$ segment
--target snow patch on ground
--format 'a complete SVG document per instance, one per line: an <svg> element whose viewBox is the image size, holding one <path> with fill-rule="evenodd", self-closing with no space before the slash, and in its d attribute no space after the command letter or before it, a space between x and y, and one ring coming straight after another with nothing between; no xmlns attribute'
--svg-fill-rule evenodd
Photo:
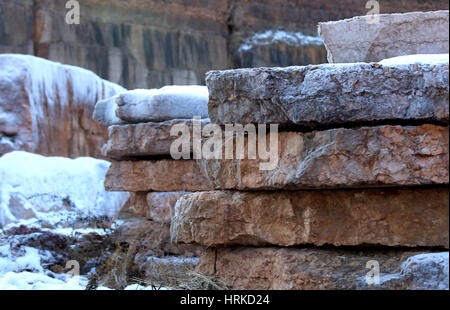
<svg viewBox="0 0 450 310"><path fill-rule="evenodd" d="M304 34L300 32L295 32L279 30L266 30L268 31L256 33L252 36L248 38L244 39L244 41L237 51L241 52L250 50L256 46L264 46L279 43L294 46L317 45L323 45L323 40L318 36L309 36Z"/></svg>
<svg viewBox="0 0 450 310"><path fill-rule="evenodd" d="M103 236L110 234L115 225L113 221L129 197L129 193L106 192L104 186L105 175L110 166L109 162L92 158L84 158L72 159L60 157L48 157L20 151L15 151L0 157L0 289L29 290L84 290L88 282L87 276L74 277L61 272L55 273L51 267L59 266L63 268L68 259L67 246L71 249L87 235L96 235Z"/></svg>
<svg viewBox="0 0 450 310"><path fill-rule="evenodd" d="M417 54L413 55L400 56L386 59L379 62L381 64L387 66L405 65L414 64L422 64L435 65L449 63L449 54Z"/></svg>
<svg viewBox="0 0 450 310"><path fill-rule="evenodd" d="M48 259L51 253L34 248L25 246L18 249L13 250L9 244L4 244L0 246L0 290L62 290L66 289L71 290L83 290L87 283L87 279L83 277L75 278L66 278L66 275L59 275L44 269L42 265L42 261Z"/></svg>
<svg viewBox="0 0 450 310"><path fill-rule="evenodd" d="M44 226L57 227L69 227L80 218L89 218L102 217L115 218L129 197L129 193L106 192L104 186L105 175L110 165L107 161L84 157L85 158L71 159L60 157L46 157L35 154L18 151L7 154L0 158L0 227L25 220L25 223L40 221Z"/></svg>
<svg viewBox="0 0 450 310"><path fill-rule="evenodd" d="M23 270L27 270L37 272L43 272L43 269L40 263L40 257L39 252L37 249L29 247L23 247L23 256L15 256L12 252L9 243L4 245L0 246L0 274L11 272L15 272Z"/></svg>
<svg viewBox="0 0 450 310"><path fill-rule="evenodd" d="M84 290L87 283L87 279L81 277L79 281L75 280L71 280L65 281L61 279L54 278L47 275L41 273L23 272L16 273L10 272L0 276L0 290Z"/></svg>
<svg viewBox="0 0 450 310"><path fill-rule="evenodd" d="M53 275L51 276L40 273L22 272L18 273L10 272L0 276L0 290L49 290L53 291L58 290L85 290L89 280L85 277L81 276L77 278L64 278L64 276L57 278ZM170 288L162 287L143 286L138 284L134 284L126 287L124 290L171 290ZM110 288L101 286L96 289L99 290L111 290Z"/></svg>

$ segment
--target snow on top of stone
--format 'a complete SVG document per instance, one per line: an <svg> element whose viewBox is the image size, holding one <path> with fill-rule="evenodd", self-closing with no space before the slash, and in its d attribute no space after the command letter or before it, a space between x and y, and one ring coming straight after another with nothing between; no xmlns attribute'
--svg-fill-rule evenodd
<svg viewBox="0 0 450 310"><path fill-rule="evenodd" d="M251 49L255 46L261 46L270 45L275 43L279 43L296 46L313 45L323 45L323 40L318 36L310 36L306 35L301 32L297 32L280 30L267 30L267 31L255 33L250 37L245 39L243 43L239 48L239 51L246 51Z"/></svg>
<svg viewBox="0 0 450 310"><path fill-rule="evenodd" d="M13 54L2 54L0 57L0 69L2 73L1 79L15 80L18 77L25 76L25 87L29 97L30 103L36 115L42 118L56 116L58 112L52 109L56 103L63 105L67 105L70 101L72 95L74 98L73 103L91 104L93 106L99 98L97 94L102 94L105 98L110 97L118 92L125 91L123 87L108 81L102 79L91 71L76 66L66 65L29 55ZM43 101L47 102L50 109L49 116L44 108Z"/></svg>
<svg viewBox="0 0 450 310"><path fill-rule="evenodd" d="M93 120L97 121L102 124L107 126L124 124L125 122L116 116L117 104L116 102L118 95L102 100L98 101L95 105L94 111L92 116Z"/></svg>
<svg viewBox="0 0 450 310"><path fill-rule="evenodd" d="M86 157L75 159L59 157L45 157L40 155L17 151L6 154L0 158L0 227L12 223L27 221L43 221L49 225L55 226L59 223L66 224L80 217L88 218L103 217L115 217L129 197L129 193L106 192L104 186L105 175L111 164L107 161Z"/></svg>
<svg viewBox="0 0 450 310"><path fill-rule="evenodd" d="M8 67L8 71L2 71L2 77L6 74L24 70L33 83L28 85L31 91L38 92L32 94L41 95L43 91L47 96L55 95L54 92L59 91L60 95L64 96L61 101L67 101L67 84L69 76L72 88L73 95L85 98L90 96L95 104L95 95L99 93L104 93L105 97L110 97L118 92L127 90L121 86L106 80L100 78L92 71L76 66L68 65L29 55L15 54L2 54L0 57L0 63L4 64L11 63L17 68L13 69L12 65ZM105 88L103 84L108 85L112 89ZM102 91L96 91L96 88ZM112 94L111 90L115 91Z"/></svg>
<svg viewBox="0 0 450 310"><path fill-rule="evenodd" d="M139 89L123 92L119 94L116 100L117 107L116 114L120 119L130 123L155 121L157 122L176 119L192 119L192 117L197 116L204 118L208 117L208 106L209 94L206 86L188 85L190 86L168 86L158 89Z"/></svg>
<svg viewBox="0 0 450 310"><path fill-rule="evenodd" d="M52 154L69 154L73 153L94 154L96 149L94 144L101 143L101 129L95 124L86 118L86 114L91 114L97 101L112 96L121 91L126 91L123 87L102 79L89 70L73 66L65 65L29 55L13 54L1 54L0 59L0 132L11 133L0 137L0 154L16 149L23 149ZM77 137L65 143L63 135L74 135ZM50 138L56 132L61 133L59 140L55 141ZM80 138L88 139L84 146L80 146ZM12 108L16 101L21 103Z"/></svg>
<svg viewBox="0 0 450 310"><path fill-rule="evenodd" d="M130 94L146 96L152 96L162 94L172 95L191 96L208 96L208 90L206 86L192 85L170 85L157 89L138 89L127 91L126 94Z"/></svg>
<svg viewBox="0 0 450 310"><path fill-rule="evenodd" d="M449 54L414 54L416 55L411 55L399 56L382 60L379 63L385 66L407 65L412 64L421 64L436 65L449 63Z"/></svg>

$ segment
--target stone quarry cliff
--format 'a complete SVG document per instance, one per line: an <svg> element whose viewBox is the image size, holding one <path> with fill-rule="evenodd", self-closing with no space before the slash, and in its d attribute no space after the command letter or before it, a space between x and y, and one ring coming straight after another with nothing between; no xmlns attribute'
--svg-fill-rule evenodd
<svg viewBox="0 0 450 310"><path fill-rule="evenodd" d="M330 1L282 0L247 1L227 0L172 0L168 1L80 0L81 10L81 25L69 25L65 23L66 1L54 0L0 0L0 53L18 53L29 54L72 65L76 65L93 71L103 78L130 88L154 88L169 84L204 84L204 76L207 71L246 67L304 65L326 63L326 52L317 34L317 22L336 20L366 14L365 1L355 0ZM390 1L383 1L380 7L382 13L449 9L448 1L441 0L427 1Z"/></svg>

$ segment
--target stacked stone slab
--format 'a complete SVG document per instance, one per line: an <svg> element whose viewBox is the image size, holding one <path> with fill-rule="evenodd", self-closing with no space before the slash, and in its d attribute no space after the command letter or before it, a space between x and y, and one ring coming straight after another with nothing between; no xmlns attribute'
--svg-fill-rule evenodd
<svg viewBox="0 0 450 310"><path fill-rule="evenodd" d="M177 161L170 158L171 143L178 137L171 135L171 129L176 125L185 125L192 129L193 116L207 117L208 88L197 86L187 87L167 87L157 90L137 90L120 93L114 97L98 102L94 113L94 119L108 126L108 140L102 149L103 155L112 160L114 167L122 167L120 171L113 169L108 172L105 183L107 190L112 188L116 177L123 180L130 180L130 184L117 185L120 191L130 191L130 198L122 211L122 223L118 229L117 243L126 243L135 248L134 255L134 264L146 281L172 283L177 274L185 272L187 267L194 268L204 247L197 245L171 243L170 227L176 201L188 191L195 191L209 189L202 186L184 186L183 181L190 178L194 180L198 174L191 160ZM167 183L174 178L172 174L182 173L186 173L174 184ZM133 179L129 179L130 174L141 173ZM145 165L156 166L159 170L149 168ZM149 179L154 186L150 186ZM205 119L203 124L209 121Z"/></svg>
<svg viewBox="0 0 450 310"><path fill-rule="evenodd" d="M208 246L196 270L224 282L233 289L448 289L449 207L449 101L448 55L410 57L371 63L327 64L302 67L245 69L211 72L206 75L210 96L208 109L211 122L219 124L280 124L281 131L278 136L278 165L272 170L259 170L260 159L199 160L191 164L204 174L201 178L188 178L182 183L187 187L212 186L216 190L183 195L177 202L170 235L175 242ZM140 163L124 162L111 168L112 174L130 170L126 178L111 178L109 184L114 191L122 187L149 189L158 186L149 179L167 169L168 163L159 167L152 162ZM379 268L380 276L377 283L369 281L374 268ZM144 185L132 181L141 176L148 180ZM178 179L186 175L184 171L173 177ZM166 179L167 185L176 183Z"/></svg>
<svg viewBox="0 0 450 310"><path fill-rule="evenodd" d="M377 62L383 59L399 56L418 54L437 54L449 52L449 10L429 12L414 12L402 14L388 14L360 16L344 20L319 23L319 32L324 40L328 53L328 62L333 63Z"/></svg>

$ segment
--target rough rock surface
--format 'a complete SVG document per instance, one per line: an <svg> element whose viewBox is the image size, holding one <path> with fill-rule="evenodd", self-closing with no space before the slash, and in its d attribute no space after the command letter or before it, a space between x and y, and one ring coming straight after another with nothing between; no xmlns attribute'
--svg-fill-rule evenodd
<svg viewBox="0 0 450 310"><path fill-rule="evenodd" d="M402 65L356 64L333 65L327 64L316 66L277 68L242 69L225 71L212 71L207 74L207 83L210 95L209 106L209 115L211 122L221 124L274 123L282 125L327 126L347 123L391 121L405 121L409 120L443 122L448 123L449 117L449 63L443 64L420 64Z"/></svg>
<svg viewBox="0 0 450 310"><path fill-rule="evenodd" d="M135 214L159 223L171 223L175 213L175 205L179 198L186 194L190 194L190 192L137 192L133 193L130 193L130 198L126 205L121 211Z"/></svg>
<svg viewBox="0 0 450 310"><path fill-rule="evenodd" d="M113 161L110 169L107 174L105 181L105 186L107 190L114 191L146 192L151 191L167 192L174 191L205 191L214 189L206 178L201 172L198 163L193 160L148 160L144 161Z"/></svg>
<svg viewBox="0 0 450 310"><path fill-rule="evenodd" d="M219 189L259 190L272 189L350 188L384 186L405 186L449 183L449 136L448 127L431 125L420 126L381 126L352 129L341 128L307 133L291 132L280 132L278 136L278 163L274 170L260 170L260 162L266 162L261 159L253 160L247 158L242 160L235 159L231 160L199 160L198 164L213 186ZM153 168L155 164L121 163L112 165L108 180L112 183L120 182L117 176L119 169L124 175L121 188L113 185L110 189L135 188L126 184L133 184L142 176L146 182L151 182L152 175L142 172L146 164ZM170 179L175 183L179 175L173 174L174 178L166 177L165 183ZM164 171L153 169L154 175L161 175ZM272 148L271 152L274 158L276 150ZM244 147L247 149L247 139Z"/></svg>
<svg viewBox="0 0 450 310"><path fill-rule="evenodd" d="M328 62L335 63L376 62L386 58L414 54L433 54L449 52L449 11L437 11L433 12L416 12L401 14L384 14L378 15L379 23L371 23L372 16L361 16L339 21L319 23L319 32L325 43L328 53Z"/></svg>
<svg viewBox="0 0 450 310"><path fill-rule="evenodd" d="M171 120L163 122L155 122L110 126L108 129L109 138L102 150L103 155L109 158L113 158L117 159L131 157L147 156L170 155L171 144L180 137L171 135L171 129L176 125L184 125L190 128L192 133L192 120ZM202 120L202 127L208 123L208 120ZM192 139L191 146L192 148Z"/></svg>
<svg viewBox="0 0 450 310"><path fill-rule="evenodd" d="M125 91L120 86L101 79L93 73L84 69L63 65L32 56L4 54L0 56L0 122L0 155L15 150L23 150L44 155L73 157L86 156L100 157L100 149L106 139L107 129L91 119L95 103L99 100L113 96L118 92Z"/></svg>
<svg viewBox="0 0 450 310"><path fill-rule="evenodd" d="M197 243L209 246L227 244L258 246L269 244L287 246L304 244L344 246L352 246L366 244L392 246L432 246L449 247L449 241L449 191L446 187L439 189L401 189L333 191L302 191L261 193L245 192L208 192L185 195L177 202L176 215L172 220L171 231L172 240L179 243Z"/></svg>
<svg viewBox="0 0 450 310"><path fill-rule="evenodd" d="M197 271L210 276L214 276L234 289L262 290L267 289L312 290L339 289L421 289L430 288L427 284L429 279L440 279L430 286L435 289L439 289L443 286L442 275L433 275L437 268L432 269L425 265L427 272L418 273L416 277L406 277L399 281L382 281L391 275L395 277L401 270L402 262L415 255L422 254L428 251L392 249L365 250L359 249L283 248L251 248L240 247L236 248L227 248L209 249L201 256ZM366 277L373 268L370 261L377 261L380 268L380 284L367 285ZM414 280L425 277L419 281Z"/></svg>
<svg viewBox="0 0 450 310"><path fill-rule="evenodd" d="M166 86L160 89L140 90L134 90L122 93L116 99L117 106L116 115L121 119L128 123L157 122L175 119L192 119L195 115L206 119L208 116L208 91L206 87L202 86Z"/></svg>

